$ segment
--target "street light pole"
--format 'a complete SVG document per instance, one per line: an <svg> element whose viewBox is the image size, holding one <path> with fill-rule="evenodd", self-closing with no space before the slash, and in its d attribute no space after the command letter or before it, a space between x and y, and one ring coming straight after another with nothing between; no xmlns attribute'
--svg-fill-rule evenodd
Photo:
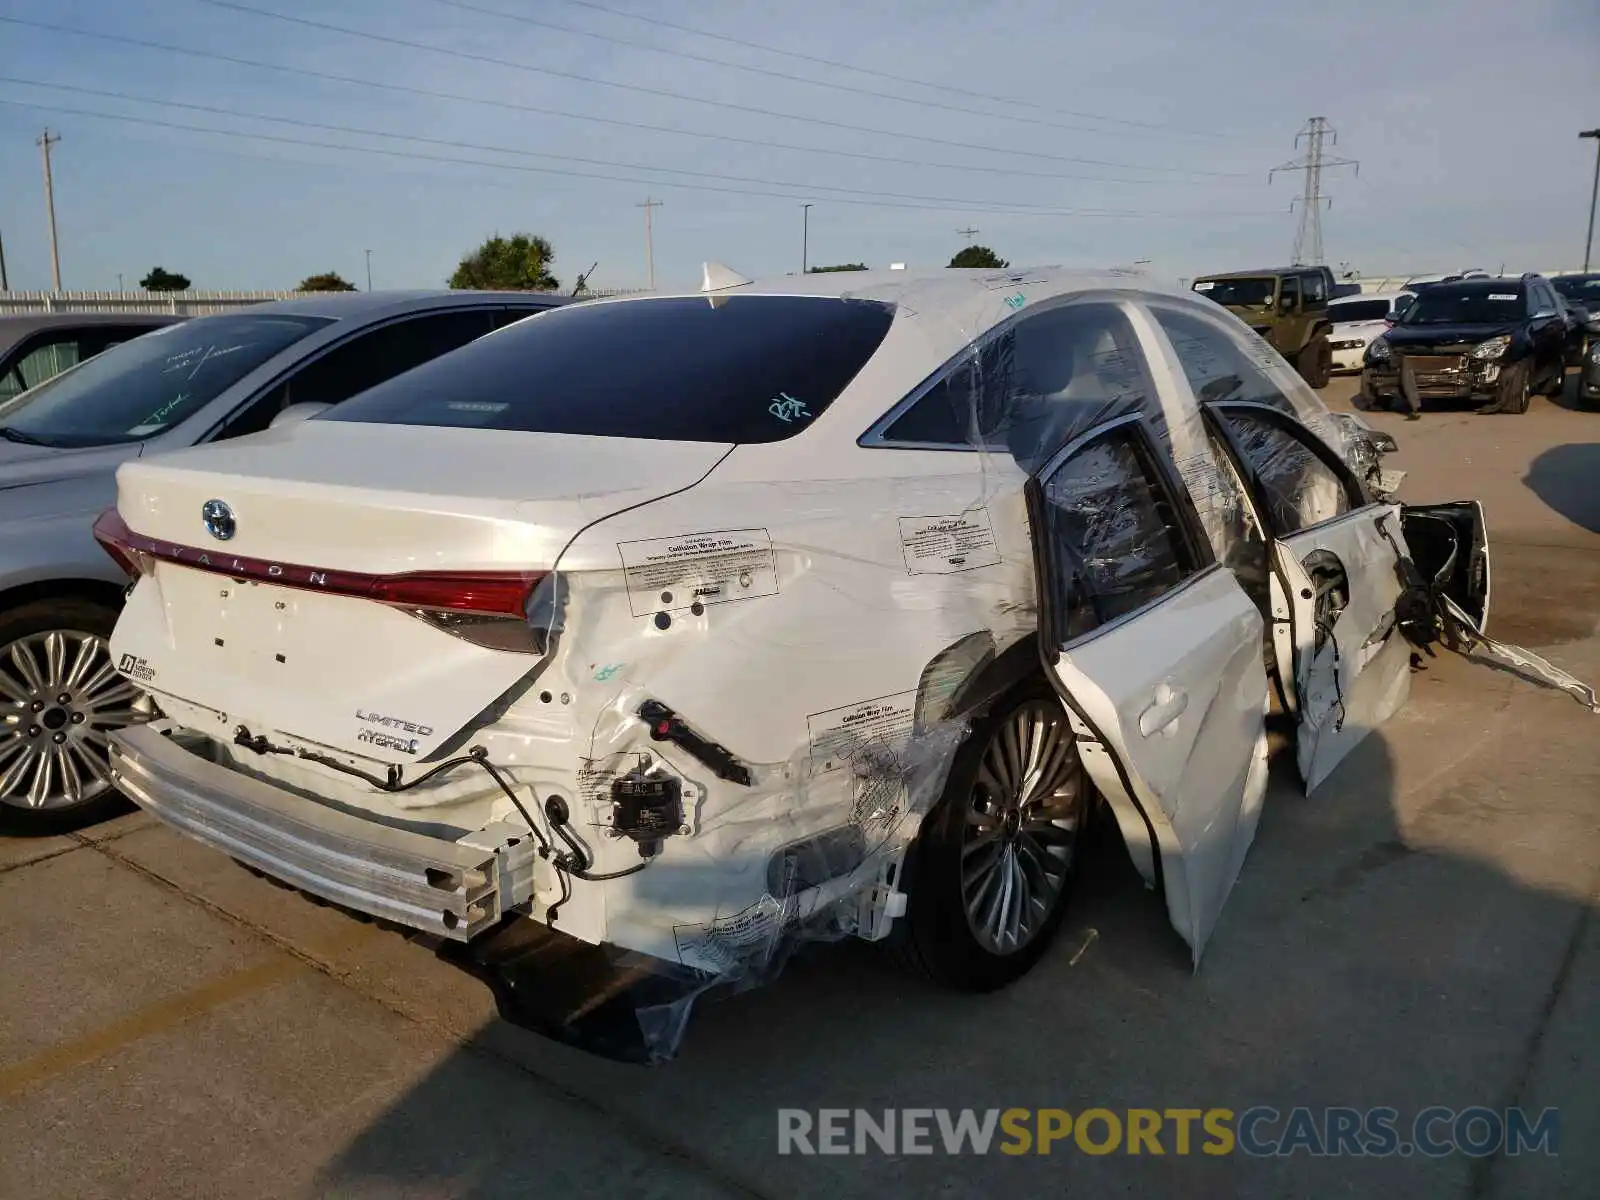
<svg viewBox="0 0 1600 1200"><path fill-rule="evenodd" d="M809 210L813 205L809 203L803 205L803 241L802 264L802 275L808 272L808 234Z"/></svg>
<svg viewBox="0 0 1600 1200"><path fill-rule="evenodd" d="M365 249L367 286L366 290L370 292L372 290L371 269L371 249Z"/></svg>
<svg viewBox="0 0 1600 1200"><path fill-rule="evenodd" d="M1596 139L1596 167L1591 192L1591 203L1585 249L1583 270L1586 274L1589 270L1596 211L1596 199L1600 194L1600 128L1579 132L1579 138Z"/></svg>

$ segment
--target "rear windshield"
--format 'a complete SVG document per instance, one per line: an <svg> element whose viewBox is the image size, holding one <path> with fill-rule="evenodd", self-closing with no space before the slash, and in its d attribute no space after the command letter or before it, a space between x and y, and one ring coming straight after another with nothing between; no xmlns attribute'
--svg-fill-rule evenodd
<svg viewBox="0 0 1600 1200"><path fill-rule="evenodd" d="M1389 316L1390 304L1388 300L1354 300L1350 301L1336 301L1329 306L1329 317L1336 322L1346 322L1382 320Z"/></svg>
<svg viewBox="0 0 1600 1200"><path fill-rule="evenodd" d="M734 296L715 298L658 298L562 307L518 323L365 392L316 419L366 423L479 428L648 439L738 443L772 443L800 433L828 408L880 346L893 319L893 308L880 303L827 297Z"/></svg>
<svg viewBox="0 0 1600 1200"><path fill-rule="evenodd" d="M159 329L116 346L0 406L0 434L11 440L61 447L79 447L133 442L157 435L185 420L277 353L332 321L328 318L295 315L238 313L203 317Z"/></svg>
<svg viewBox="0 0 1600 1200"><path fill-rule="evenodd" d="M1524 293L1520 284L1490 282L1470 285L1457 284L1434 287L1422 292L1403 316L1402 323L1408 325L1478 324L1513 323L1522 320L1526 312Z"/></svg>

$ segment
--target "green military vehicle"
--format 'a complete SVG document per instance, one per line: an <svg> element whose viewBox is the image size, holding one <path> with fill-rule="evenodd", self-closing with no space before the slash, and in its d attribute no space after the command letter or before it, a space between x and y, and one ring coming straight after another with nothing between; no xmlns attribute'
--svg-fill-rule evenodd
<svg viewBox="0 0 1600 1200"><path fill-rule="evenodd" d="M1332 372L1332 353L1329 337L1332 327L1327 305L1339 288L1329 268L1299 266L1213 274L1197 278L1192 285L1193 290L1220 304L1242 320L1285 357L1314 389L1326 388Z"/></svg>

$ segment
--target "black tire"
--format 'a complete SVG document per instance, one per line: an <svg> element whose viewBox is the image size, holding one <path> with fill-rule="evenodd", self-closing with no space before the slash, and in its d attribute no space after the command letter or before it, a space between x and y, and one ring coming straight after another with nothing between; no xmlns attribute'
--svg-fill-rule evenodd
<svg viewBox="0 0 1600 1200"><path fill-rule="evenodd" d="M1498 413L1521 414L1527 411L1530 403L1531 367L1528 359L1503 367L1496 383L1496 397L1494 401L1479 407L1479 413Z"/></svg>
<svg viewBox="0 0 1600 1200"><path fill-rule="evenodd" d="M1326 334L1319 334L1304 346L1297 357L1297 370L1313 389L1320 390L1327 387L1332 377L1332 350Z"/></svg>
<svg viewBox="0 0 1600 1200"><path fill-rule="evenodd" d="M896 930L892 946L905 966L944 987L967 992L988 992L1002 988L1026 974L1047 951L1066 913L1090 810L1091 787L1060 700L1041 677L1015 688L976 721L954 760L943 796L926 817L919 836L908 852L901 886L908 894L908 910ZM1010 854L1021 878L1031 866L1038 880L1047 880L1041 862L1060 872L1060 882L1049 903L1036 910L1026 940L1000 953L974 931L962 875L984 851L971 852L968 837L982 837L996 848L994 861L1003 865ZM1065 782L1062 787L1038 789L1029 796L1054 796L1056 803L1034 812L1052 814L1028 824L997 815L992 838L975 823L993 791L984 780L996 778L985 758L993 747L1003 755L1001 738L1011 723L1044 716L1052 708L1055 722L1042 741L1060 767L1045 774ZM1048 852L1041 837L1056 846Z"/></svg>
<svg viewBox="0 0 1600 1200"><path fill-rule="evenodd" d="M31 707L15 698L19 683L26 684L7 654L6 648L33 637L61 630L94 637L108 642L118 616L118 608L84 596L70 596L30 602L0 613L0 685L0 719L12 714L20 718L10 739L7 725L0 722L0 831L27 836L57 834L80 829L131 810L132 805L108 785L83 802L48 808L30 807L18 781L7 780L8 771L20 758L22 740L33 725Z"/></svg>
<svg viewBox="0 0 1600 1200"><path fill-rule="evenodd" d="M1554 372L1553 378L1544 393L1547 398L1558 399L1562 397L1565 390L1567 372L1565 365L1559 365Z"/></svg>

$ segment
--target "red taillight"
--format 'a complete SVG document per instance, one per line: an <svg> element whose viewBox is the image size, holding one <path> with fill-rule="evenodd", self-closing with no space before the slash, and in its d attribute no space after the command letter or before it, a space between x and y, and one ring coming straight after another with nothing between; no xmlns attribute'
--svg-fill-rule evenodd
<svg viewBox="0 0 1600 1200"><path fill-rule="evenodd" d="M394 606L466 614L523 618L526 614L529 598L545 572L505 572L460 573L441 572L374 577L368 593L370 599Z"/></svg>
<svg viewBox="0 0 1600 1200"><path fill-rule="evenodd" d="M97 519L93 527L93 536L110 557L132 578L137 578L142 572L143 564L133 545L134 537L114 506L102 513Z"/></svg>
<svg viewBox="0 0 1600 1200"><path fill-rule="evenodd" d="M94 524L94 535L103 548L132 577L138 578L155 559L236 579L368 600L403 609L468 617L525 619L532 594L548 571L464 572L422 572L384 575L329 569L243 557L225 552L166 543L132 532L114 508L103 513Z"/></svg>

